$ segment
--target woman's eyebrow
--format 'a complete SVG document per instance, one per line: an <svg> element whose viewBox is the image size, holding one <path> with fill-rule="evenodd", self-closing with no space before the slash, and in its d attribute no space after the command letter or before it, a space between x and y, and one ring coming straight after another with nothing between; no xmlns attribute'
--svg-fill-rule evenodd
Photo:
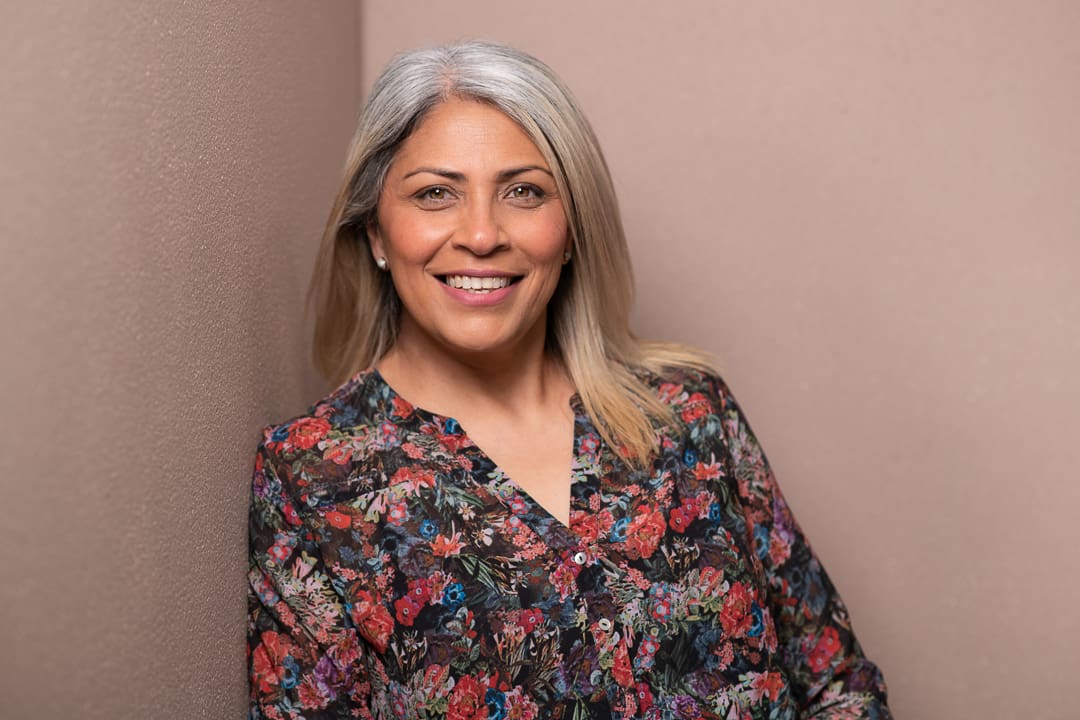
<svg viewBox="0 0 1080 720"><path fill-rule="evenodd" d="M426 166L417 168L405 174L401 179L407 179L417 174L428 173L437 175L452 180L461 182L465 180L465 174L447 169Z"/></svg>
<svg viewBox="0 0 1080 720"><path fill-rule="evenodd" d="M502 182L508 180L520 174L534 170L543 172L555 179L553 173L548 169L544 167L536 165L529 165L508 169L500 172L497 176L497 181Z"/></svg>
<svg viewBox="0 0 1080 720"><path fill-rule="evenodd" d="M464 173L443 168L425 166L414 169L402 176L402 180L407 179L417 174L428 173L440 176L452 181L461 182L465 181L466 177ZM507 169L499 172L496 178L498 182L503 182L523 173L534 170L543 172L555 179L553 173L545 167L537 165L527 165Z"/></svg>

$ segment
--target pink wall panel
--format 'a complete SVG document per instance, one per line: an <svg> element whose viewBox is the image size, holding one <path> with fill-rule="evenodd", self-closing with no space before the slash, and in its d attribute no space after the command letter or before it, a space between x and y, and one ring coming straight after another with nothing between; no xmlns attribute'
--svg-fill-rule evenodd
<svg viewBox="0 0 1080 720"><path fill-rule="evenodd" d="M26 3L5 7L0 26L0 339L0 719L15 720L74 718L239 718L246 715L245 629L246 519L252 463L260 425L298 412L323 389L309 367L303 300L311 259L333 195L356 110L356 7L347 2L306 5L197 2Z"/></svg>
<svg viewBox="0 0 1080 720"><path fill-rule="evenodd" d="M1080 438L1080 195L1080 9L1068 2L747 3L560 0L546 3L364 3L362 47L364 87L394 52L474 36L516 44L546 60L567 80L591 115L616 179L637 269L636 327L643 335L686 340L714 350L764 444L789 499L850 605L861 640L886 671L898 717L1067 718L1073 711L1072 692L1046 680L1046 672L1075 669L1077 570Z"/></svg>

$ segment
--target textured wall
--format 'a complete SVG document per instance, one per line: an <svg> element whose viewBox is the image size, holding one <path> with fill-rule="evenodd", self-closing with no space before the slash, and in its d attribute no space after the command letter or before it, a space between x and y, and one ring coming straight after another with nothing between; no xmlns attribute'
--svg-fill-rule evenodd
<svg viewBox="0 0 1080 720"><path fill-rule="evenodd" d="M394 50L462 36L511 41L547 59L577 90L604 141L622 198L638 269L637 327L645 334L689 340L717 351L798 513L852 608L863 643L887 671L900 717L1067 718L1072 694L1052 679L1077 667L1070 645L1080 634L1075 615L1079 437L1080 272L1080 13L1072 2L1030 2L786 3L763 8L728 2L365 3L358 28L353 3L141 3L136 2L13 4L0 14L0 338L0 718L240 717L243 713L243 551L247 483L257 427L296 412L323 390L309 369L301 295L355 114L358 62L365 86Z"/></svg>
<svg viewBox="0 0 1080 720"><path fill-rule="evenodd" d="M324 390L310 369L302 302L315 245L335 187L357 108L356 5L349 2L292 3L110 2L13 3L0 10L0 293L4 310L0 315L0 509L0 718L240 718L245 712L244 634L246 511L251 464L260 424L296 413Z"/></svg>
<svg viewBox="0 0 1080 720"><path fill-rule="evenodd" d="M1077 670L1077 558L1080 449L1080 285L1080 5L1063 0L770 3L559 0L545 3L364 3L362 44L365 89L393 51L452 39L482 37L514 43L548 60L576 91L593 119L616 177L638 271L637 327L642 334L693 341L716 352L763 442L792 504L851 607L861 639L885 669L899 718L1075 718L1074 690L1059 681Z"/></svg>

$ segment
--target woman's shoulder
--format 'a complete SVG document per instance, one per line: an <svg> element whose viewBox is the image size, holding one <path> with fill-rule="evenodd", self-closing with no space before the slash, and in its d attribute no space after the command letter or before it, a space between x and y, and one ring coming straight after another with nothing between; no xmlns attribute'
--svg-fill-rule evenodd
<svg viewBox="0 0 1080 720"><path fill-rule="evenodd" d="M288 443L281 446L288 449L305 445L310 435L315 431L355 427L371 420L373 407L366 401L371 383L373 371L369 369L358 373L341 385L310 405L304 412L279 422L267 424L263 429L264 438L273 437L274 444L281 444L286 436L294 436L300 444Z"/></svg>
<svg viewBox="0 0 1080 720"><path fill-rule="evenodd" d="M719 371L712 368L696 366L667 367L657 370L643 369L636 371L638 378L655 392L659 400L666 405L671 406L681 415L686 416L688 408L702 408L706 405L710 406L719 414L729 406L734 405L734 398L729 387Z"/></svg>
<svg viewBox="0 0 1080 720"><path fill-rule="evenodd" d="M334 390L308 407L306 411L283 421L264 426L257 451L259 465L271 464L280 475L295 476L302 472L309 478L335 475L338 470L364 454L371 439L386 420L388 399L379 392L380 385L369 368L358 373Z"/></svg>

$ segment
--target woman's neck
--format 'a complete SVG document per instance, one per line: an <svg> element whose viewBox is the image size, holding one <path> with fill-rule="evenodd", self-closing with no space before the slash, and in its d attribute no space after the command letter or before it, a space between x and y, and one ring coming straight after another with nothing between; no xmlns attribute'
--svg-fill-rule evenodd
<svg viewBox="0 0 1080 720"><path fill-rule="evenodd" d="M512 348L473 353L449 351L419 332L411 332L403 327L396 344L376 363L380 374L400 395L413 404L435 413L460 418L481 414L490 417L510 417L521 414L531 414L542 408L565 407L574 389L560 361L545 350L544 327L539 328Z"/></svg>

